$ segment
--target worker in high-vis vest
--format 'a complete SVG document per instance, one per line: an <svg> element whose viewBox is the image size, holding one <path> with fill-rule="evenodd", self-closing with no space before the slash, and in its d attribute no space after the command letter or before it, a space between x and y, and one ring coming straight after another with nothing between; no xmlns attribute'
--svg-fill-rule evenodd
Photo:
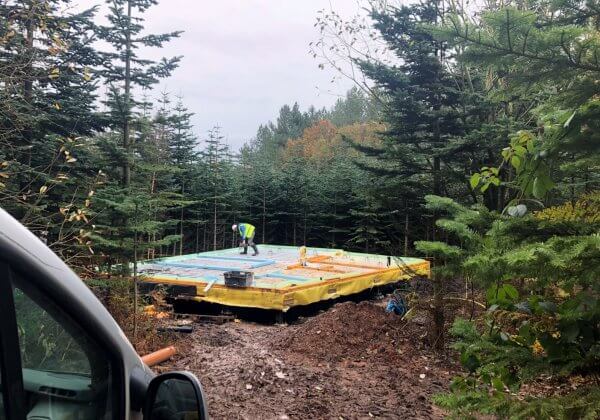
<svg viewBox="0 0 600 420"><path fill-rule="evenodd" d="M240 223L239 225L233 224L231 229L235 232L237 231L241 237L241 242L240 246L244 246L244 251L240 253L243 255L247 253L247 249L250 245L254 251L253 257L259 254L257 247L254 242L255 231L255 227L251 224L247 223Z"/></svg>

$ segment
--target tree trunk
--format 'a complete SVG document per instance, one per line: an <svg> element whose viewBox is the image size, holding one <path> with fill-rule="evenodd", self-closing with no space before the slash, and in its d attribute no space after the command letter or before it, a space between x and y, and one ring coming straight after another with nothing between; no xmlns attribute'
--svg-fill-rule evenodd
<svg viewBox="0 0 600 420"><path fill-rule="evenodd" d="M332 247L334 248L336 247L335 242L336 238L335 233L337 222L337 192L334 192L334 201L333 205L334 205L333 221L332 238L331 236Z"/></svg>
<svg viewBox="0 0 600 420"><path fill-rule="evenodd" d="M33 49L35 26L35 18L37 2L31 1L28 10L29 18L27 25L25 39L25 56L26 62L24 65L24 72L25 74L22 89L22 93L26 108L32 109L33 101L33 82L34 78L33 71L34 52ZM23 131L22 147L22 152L17 152L15 158L21 162L27 162L27 166L31 167L32 161L32 155L33 129L32 125L28 124ZM31 175L30 171L26 171L20 178L20 191L26 191L31 180ZM25 210L16 216L22 223L26 223L30 211Z"/></svg>
<svg viewBox="0 0 600 420"><path fill-rule="evenodd" d="M445 321L444 306L442 285L442 281L435 277L433 281L434 291L434 296L433 307L431 308L432 324L430 343L435 350L440 352L444 350L445 346Z"/></svg>
<svg viewBox="0 0 600 420"><path fill-rule="evenodd" d="M433 194L440 196L442 195L442 184L440 171L441 169L441 159L437 156L433 158ZM436 136L440 137L439 136L439 128L436 128ZM438 121L435 126L439 125Z"/></svg>
<svg viewBox="0 0 600 420"><path fill-rule="evenodd" d="M195 253L198 253L199 251L199 228L200 224L198 221L196 224L196 228Z"/></svg>
<svg viewBox="0 0 600 420"><path fill-rule="evenodd" d="M123 178L122 183L124 187L129 187L131 180L131 176L130 157L131 153L130 136L130 101L131 79L131 35L130 26L132 15L132 7L131 0L128 0L127 5L127 23L126 40L125 63L125 112L123 124L123 146L125 153L125 159L123 163Z"/></svg>
<svg viewBox="0 0 600 420"><path fill-rule="evenodd" d="M293 223L293 245L296 246L296 217L294 214Z"/></svg>
<svg viewBox="0 0 600 420"><path fill-rule="evenodd" d="M217 199L216 194L215 192L214 206L213 210L214 214L213 223L213 250L217 250Z"/></svg>
<svg viewBox="0 0 600 420"><path fill-rule="evenodd" d="M307 235L307 219L306 210L304 213L304 219L303 236L303 245L305 246L307 245L306 241Z"/></svg>
<svg viewBox="0 0 600 420"><path fill-rule="evenodd" d="M183 251L184 231L183 227L184 221L184 208L182 204L180 215L180 240L179 245L180 243L179 250L179 255L183 255ZM182 182L182 199L185 191L184 187L184 185Z"/></svg>
<svg viewBox="0 0 600 420"><path fill-rule="evenodd" d="M134 296L134 304L133 329L134 345L138 344L137 343L137 332L138 298L138 288L137 267L137 263L138 259L137 250L138 235L137 231L138 217L138 205L136 202L135 209L135 216L134 218L136 227L134 231L134 237L133 252L134 256L133 267Z"/></svg>
<svg viewBox="0 0 600 420"><path fill-rule="evenodd" d="M406 209L405 219L404 234L404 256L408 256L408 247L409 241L408 234L409 222L408 209Z"/></svg>
<svg viewBox="0 0 600 420"><path fill-rule="evenodd" d="M30 18L27 24L25 44L26 50L27 61L25 73L25 79L23 85L23 98L27 107L32 107L33 103L33 64L34 52L33 50L35 26L35 7L37 6L36 2L30 2L29 13ZM32 149L28 146L31 146L33 138L33 130L31 126L28 126L24 132L26 151L27 155L26 160L31 167L32 159Z"/></svg>
<svg viewBox="0 0 600 420"><path fill-rule="evenodd" d="M266 221L266 189L263 185L263 191L262 212L262 242L264 245L265 241Z"/></svg>

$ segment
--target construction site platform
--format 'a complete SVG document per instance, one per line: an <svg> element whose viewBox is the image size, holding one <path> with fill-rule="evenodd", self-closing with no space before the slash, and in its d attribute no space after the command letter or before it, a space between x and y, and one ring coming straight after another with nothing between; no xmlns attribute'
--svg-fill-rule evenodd
<svg viewBox="0 0 600 420"><path fill-rule="evenodd" d="M293 307L354 294L373 288L409 279L415 276L430 276L430 263L424 259L357 253L333 249L261 245L259 256L240 255L237 248L150 260L139 264L138 271L141 283L151 287L164 284L169 294L201 302L209 302L228 306L276 310L285 312ZM225 284L224 273L229 271L248 271L253 273L253 281L248 287L232 287Z"/></svg>

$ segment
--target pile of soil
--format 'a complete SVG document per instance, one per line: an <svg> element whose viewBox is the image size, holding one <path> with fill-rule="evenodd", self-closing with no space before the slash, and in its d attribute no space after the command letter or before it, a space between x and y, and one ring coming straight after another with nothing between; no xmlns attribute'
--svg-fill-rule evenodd
<svg viewBox="0 0 600 420"><path fill-rule="evenodd" d="M375 357L398 358L397 343L408 324L401 322L397 315L386 313L383 307L367 301L358 303L346 302L336 305L326 312L312 318L297 326L293 326L274 342L275 347L325 361L340 361L346 359L354 360Z"/></svg>
<svg viewBox="0 0 600 420"><path fill-rule="evenodd" d="M167 370L191 370L200 378L207 396L210 416L214 419L330 419L380 418L393 419L418 418L443 418L445 413L431 403L431 395L446 391L452 378L457 372L457 368L450 358L431 353L420 337L425 335L426 326L402 321L397 316L385 313L382 303L363 302L358 304L348 302L336 305L327 311L296 325L264 325L242 322L219 325L211 324L196 324L194 333L188 336L187 349L161 368Z"/></svg>

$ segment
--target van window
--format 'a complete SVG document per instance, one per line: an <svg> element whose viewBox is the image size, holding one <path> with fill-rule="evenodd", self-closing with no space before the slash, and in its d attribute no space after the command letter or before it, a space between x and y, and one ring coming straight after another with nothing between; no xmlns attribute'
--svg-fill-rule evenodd
<svg viewBox="0 0 600 420"><path fill-rule="evenodd" d="M54 420L79 419L107 419L111 417L111 371L109 358L85 331L40 293L25 286L24 282L18 282L13 292L23 372L23 379L27 400L28 418L50 418Z"/></svg>

